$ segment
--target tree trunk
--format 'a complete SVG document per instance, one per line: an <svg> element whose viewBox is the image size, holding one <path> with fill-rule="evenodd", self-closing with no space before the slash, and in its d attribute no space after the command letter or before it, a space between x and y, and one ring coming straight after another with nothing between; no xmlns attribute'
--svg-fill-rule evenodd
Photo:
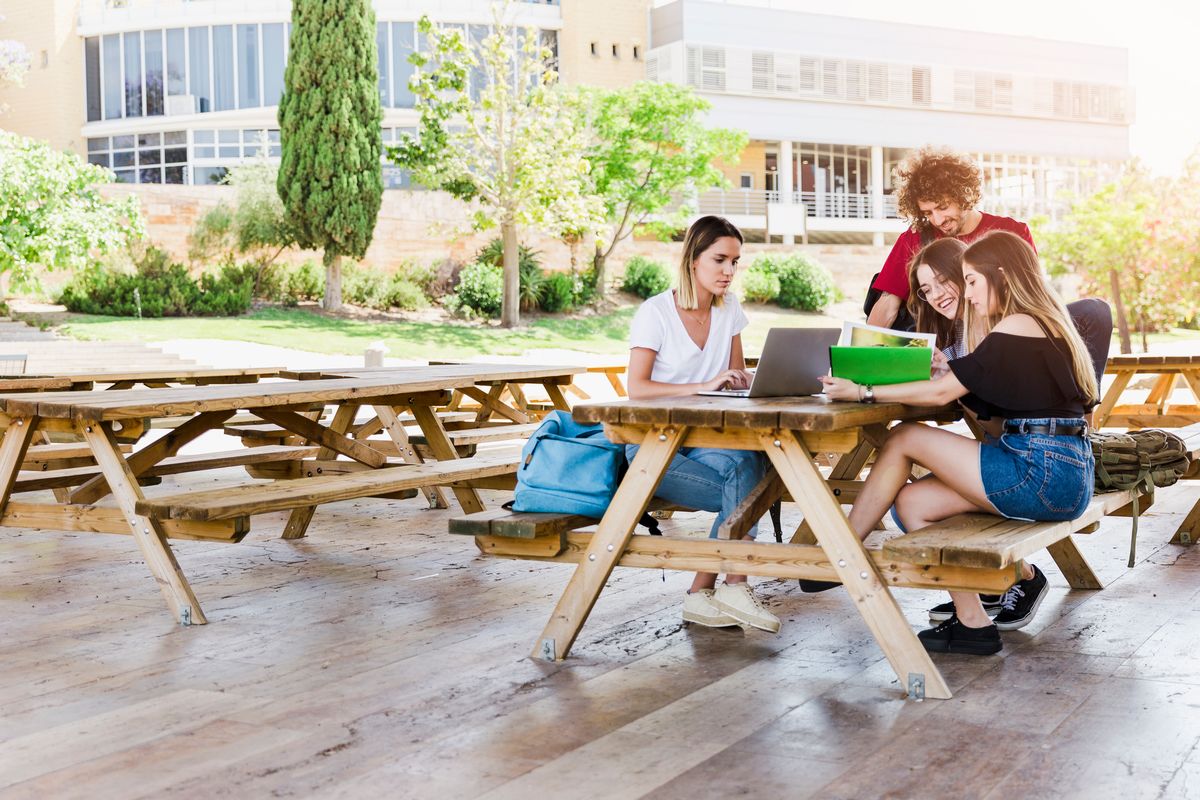
<svg viewBox="0 0 1200 800"><path fill-rule="evenodd" d="M1116 269L1110 269L1110 276L1111 288L1115 310L1122 354L1130 354L1132 351L1130 334L1128 321L1121 294L1121 289L1119 273Z"/></svg>
<svg viewBox="0 0 1200 800"><path fill-rule="evenodd" d="M503 221L501 227L503 250L503 292L501 318L501 326L509 328L519 325L519 251L516 226L512 221Z"/></svg>
<svg viewBox="0 0 1200 800"><path fill-rule="evenodd" d="M603 299L606 294L606 260L607 256L600 244L596 242L593 260L594 283L595 293L598 298Z"/></svg>
<svg viewBox="0 0 1200 800"><path fill-rule="evenodd" d="M322 307L326 311L338 311L342 306L342 290L341 255L331 255L327 249L324 255L324 262L326 269L326 276Z"/></svg>

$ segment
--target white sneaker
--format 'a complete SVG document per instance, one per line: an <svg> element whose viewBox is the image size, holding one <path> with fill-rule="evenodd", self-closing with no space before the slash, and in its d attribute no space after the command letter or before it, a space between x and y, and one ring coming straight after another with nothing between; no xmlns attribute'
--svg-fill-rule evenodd
<svg viewBox="0 0 1200 800"><path fill-rule="evenodd" d="M778 632L781 626L779 618L770 612L753 593L747 582L735 584L723 584L716 589L712 597L713 606L743 624L774 633Z"/></svg>
<svg viewBox="0 0 1200 800"><path fill-rule="evenodd" d="M685 598L682 615L683 621L711 627L728 627L737 626L741 624L738 620L720 610L712 604L714 589L703 589L694 592L688 593Z"/></svg>

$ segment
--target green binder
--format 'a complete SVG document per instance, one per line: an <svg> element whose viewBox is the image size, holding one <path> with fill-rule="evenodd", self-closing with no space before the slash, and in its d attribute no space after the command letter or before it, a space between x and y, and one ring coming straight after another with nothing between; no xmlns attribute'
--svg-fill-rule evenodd
<svg viewBox="0 0 1200 800"><path fill-rule="evenodd" d="M932 360L932 348L927 347L845 346L830 346L831 374L835 377L848 379L858 384L883 385L929 380Z"/></svg>

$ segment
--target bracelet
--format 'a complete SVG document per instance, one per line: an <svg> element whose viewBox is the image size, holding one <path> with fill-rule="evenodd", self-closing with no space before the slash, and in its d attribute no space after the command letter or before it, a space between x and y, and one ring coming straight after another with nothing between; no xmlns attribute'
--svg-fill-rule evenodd
<svg viewBox="0 0 1200 800"><path fill-rule="evenodd" d="M858 402L862 402L863 396L863 389L862 385L856 385L857 391L857 398Z"/></svg>

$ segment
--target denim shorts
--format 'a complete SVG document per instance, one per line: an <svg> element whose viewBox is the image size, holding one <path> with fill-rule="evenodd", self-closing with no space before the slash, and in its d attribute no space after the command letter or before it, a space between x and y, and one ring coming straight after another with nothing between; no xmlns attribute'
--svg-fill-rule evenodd
<svg viewBox="0 0 1200 800"><path fill-rule="evenodd" d="M1086 436L1004 433L999 439L982 443L980 449L980 471L987 498L1003 516L1016 519L1040 521L1056 521L1076 519L1084 510L1092 498L1094 462L1090 443ZM1047 424L1049 419L1026 419L1029 424ZM1079 420L1058 420L1065 423Z"/></svg>

